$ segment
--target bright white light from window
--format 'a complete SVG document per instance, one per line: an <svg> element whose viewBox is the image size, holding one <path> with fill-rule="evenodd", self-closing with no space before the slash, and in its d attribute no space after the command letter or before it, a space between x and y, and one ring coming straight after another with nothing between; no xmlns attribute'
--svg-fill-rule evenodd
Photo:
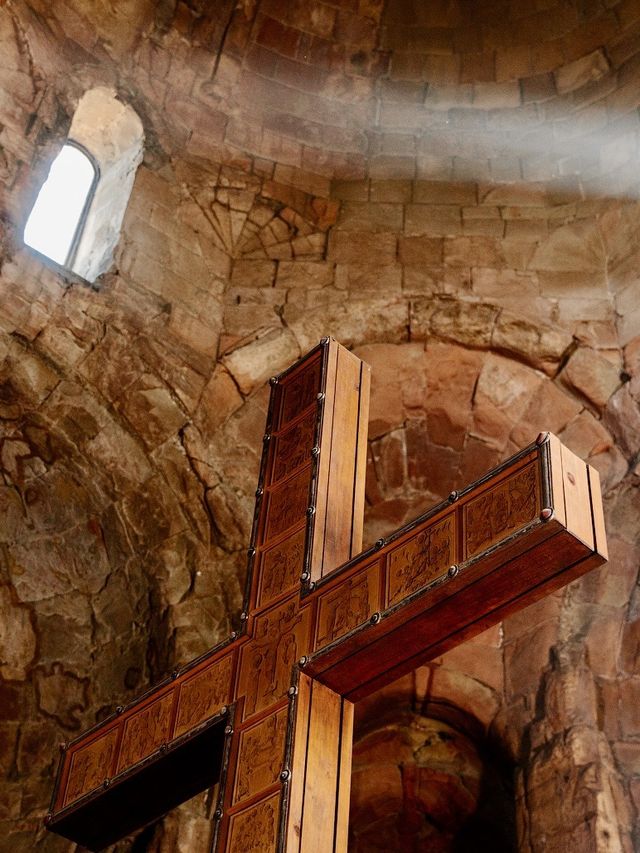
<svg viewBox="0 0 640 853"><path fill-rule="evenodd" d="M52 164L49 174L40 191L24 230L24 240L27 245L61 265L65 265L95 176L94 166L90 160L83 152L73 145L65 145Z"/></svg>

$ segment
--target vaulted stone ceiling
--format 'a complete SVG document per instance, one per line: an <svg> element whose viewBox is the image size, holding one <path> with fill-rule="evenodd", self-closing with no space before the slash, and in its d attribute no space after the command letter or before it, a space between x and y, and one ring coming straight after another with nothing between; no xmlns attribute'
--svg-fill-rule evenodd
<svg viewBox="0 0 640 853"><path fill-rule="evenodd" d="M520 847L538 853L549 843L584 850L631 850L638 843L640 703L638 652L640 301L637 189L640 2L504 2L294 2L186 3L5 0L0 6L0 400L0 636L1 850L68 849L42 831L59 739L69 738L174 666L226 635L239 608L268 378L330 332L372 364L374 374L367 507L369 540L471 479L548 427L602 471L612 557L609 567L450 654L376 702L414 710L473 734L476 744L498 744L515 765ZM143 120L147 143L113 268L91 288L44 266L24 249L20 233L30 206L82 93L95 86L113 86ZM210 826L196 804L167 823L148 849L198 850ZM361 709L365 729L381 706Z"/></svg>
<svg viewBox="0 0 640 853"><path fill-rule="evenodd" d="M297 169L333 179L406 178L493 181L549 181L594 195L625 193L635 188L638 64L637 24L640 14L633 0L543 0L525 5L504 0L480 3L469 0L399 0L331 3L272 0L215 3L186 2L91 4L77 0L52 4L34 1L9 4L29 46L30 58L54 85L71 65L74 79L58 86L67 101L95 82L114 82L147 119L147 133L165 153L215 158L223 150L273 161L283 169Z"/></svg>

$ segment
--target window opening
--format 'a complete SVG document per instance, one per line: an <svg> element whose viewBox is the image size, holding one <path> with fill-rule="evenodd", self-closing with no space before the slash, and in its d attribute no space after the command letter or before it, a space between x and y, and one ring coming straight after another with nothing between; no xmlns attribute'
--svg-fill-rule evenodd
<svg viewBox="0 0 640 853"><path fill-rule="evenodd" d="M71 269L99 177L99 169L91 156L78 143L68 140L52 163L48 176L41 188L24 229L24 242L33 249L62 266Z"/></svg>
<svg viewBox="0 0 640 853"><path fill-rule="evenodd" d="M133 108L120 99L116 91L105 87L96 87L85 92L80 99L72 119L67 141L51 166L46 180L40 190L23 232L25 245L36 252L44 260L50 260L91 284L112 266L120 239L125 213L144 151L144 131L142 123Z"/></svg>

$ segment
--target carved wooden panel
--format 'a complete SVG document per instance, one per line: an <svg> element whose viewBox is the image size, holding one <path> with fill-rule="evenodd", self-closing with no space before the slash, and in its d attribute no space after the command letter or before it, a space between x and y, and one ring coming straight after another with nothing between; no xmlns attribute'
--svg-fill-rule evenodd
<svg viewBox="0 0 640 853"><path fill-rule="evenodd" d="M219 711L222 706L230 702L232 693L233 655L230 653L225 657L207 666L204 670L189 678L181 685L176 723L174 736L177 737L196 726Z"/></svg>
<svg viewBox="0 0 640 853"><path fill-rule="evenodd" d="M465 560L481 551L535 519L540 513L540 496L539 465L532 461L526 467L507 478L464 506L465 556Z"/></svg>
<svg viewBox="0 0 640 853"><path fill-rule="evenodd" d="M258 606L269 603L281 593L295 587L299 582L300 575L303 570L305 535L305 526L282 542L263 552L260 565L260 583L258 597Z"/></svg>
<svg viewBox="0 0 640 853"><path fill-rule="evenodd" d="M242 648L238 694L246 696L244 711L245 718L269 706L285 695L290 685L291 669L295 662L307 652L310 626L310 608L299 610L297 596L256 618L253 641Z"/></svg>
<svg viewBox="0 0 640 853"><path fill-rule="evenodd" d="M456 544L456 519L453 513L420 529L409 539L389 553L388 572L388 606L392 605L408 595L426 585L443 573L455 562Z"/></svg>
<svg viewBox="0 0 640 853"><path fill-rule="evenodd" d="M372 614L380 609L380 560L366 569L341 582L340 585L320 595L318 607L318 622L316 632L316 648L326 645L342 636L369 619Z"/></svg>
<svg viewBox="0 0 640 853"><path fill-rule="evenodd" d="M288 708L284 708L259 722L240 733L239 752L233 802L240 802L257 794L277 782L284 763L284 752L287 726Z"/></svg>
<svg viewBox="0 0 640 853"><path fill-rule="evenodd" d="M67 805L75 800L98 787L112 773L113 760L117 744L118 730L114 728L97 738L86 746L75 751L72 756L68 781L63 805Z"/></svg>
<svg viewBox="0 0 640 853"><path fill-rule="evenodd" d="M285 481L270 491L265 540L268 540L286 531L304 518L309 499L310 467L308 466L290 479Z"/></svg>
<svg viewBox="0 0 640 853"><path fill-rule="evenodd" d="M170 738L171 713L175 694L171 692L157 699L140 711L126 720L124 734L118 765L119 772L141 760L153 752Z"/></svg>
<svg viewBox="0 0 640 853"><path fill-rule="evenodd" d="M271 797L233 815L230 820L229 839L226 850L230 853L275 853L280 803L280 795L276 794Z"/></svg>
<svg viewBox="0 0 640 853"><path fill-rule="evenodd" d="M294 425L279 435L276 440L272 479L275 483L292 472L310 458L310 454L314 441L315 428L317 419L317 412L315 408Z"/></svg>
<svg viewBox="0 0 640 853"><path fill-rule="evenodd" d="M320 356L315 361L283 383L282 390L282 398L279 425L283 426L304 410L315 400L317 394L320 390L320 381L321 365Z"/></svg>

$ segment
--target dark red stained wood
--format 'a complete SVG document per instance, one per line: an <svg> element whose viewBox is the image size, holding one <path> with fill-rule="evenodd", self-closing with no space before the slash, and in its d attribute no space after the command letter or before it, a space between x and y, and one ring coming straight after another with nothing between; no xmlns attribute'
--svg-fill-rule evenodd
<svg viewBox="0 0 640 853"><path fill-rule="evenodd" d="M365 364L329 340L273 383L249 558L249 574L242 632L179 671L135 702L73 742L63 754L49 825L55 831L96 851L220 779L220 800L215 822L214 850L242 853L247 849L293 853L336 853L346 850L353 702L605 561L606 543L598 474L549 435L477 482L355 558L361 542L369 373Z"/></svg>

